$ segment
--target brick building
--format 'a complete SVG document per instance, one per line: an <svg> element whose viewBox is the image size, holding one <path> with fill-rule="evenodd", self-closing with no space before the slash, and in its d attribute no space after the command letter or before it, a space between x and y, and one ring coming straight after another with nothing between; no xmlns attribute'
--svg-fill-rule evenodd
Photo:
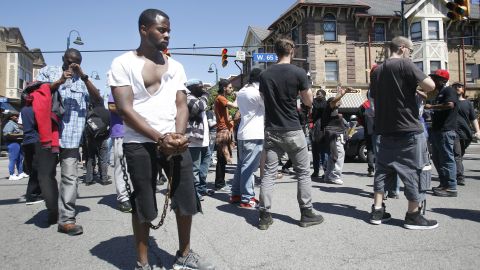
<svg viewBox="0 0 480 270"><path fill-rule="evenodd" d="M310 74L313 88L323 87L327 89L332 89L339 84L351 86L363 90L367 89L369 81L369 71L372 65L382 63L389 54L387 42L397 35L402 35L401 0L297 0L266 29L255 27L249 27L244 41L244 49L248 55L257 52L273 52L273 40L284 35L293 39L298 46L295 57L297 65L302 66ZM479 4L472 4L470 21L452 22L446 16L445 0L418 0L411 4L404 4L404 13L406 34L414 43L413 62L427 74L439 68L449 69L452 81L466 82L467 94L472 98L480 89L480 83L478 79L478 64L480 60L478 33L480 22ZM245 75L252 67L267 65L263 63L254 63L249 60L245 66Z"/></svg>

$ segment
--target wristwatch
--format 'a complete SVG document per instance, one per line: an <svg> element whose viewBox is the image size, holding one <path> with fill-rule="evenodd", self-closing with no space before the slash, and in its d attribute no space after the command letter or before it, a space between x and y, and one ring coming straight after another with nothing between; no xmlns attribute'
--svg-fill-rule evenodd
<svg viewBox="0 0 480 270"><path fill-rule="evenodd" d="M89 76L85 74L79 78L81 79L81 80L85 82L86 81L88 80Z"/></svg>

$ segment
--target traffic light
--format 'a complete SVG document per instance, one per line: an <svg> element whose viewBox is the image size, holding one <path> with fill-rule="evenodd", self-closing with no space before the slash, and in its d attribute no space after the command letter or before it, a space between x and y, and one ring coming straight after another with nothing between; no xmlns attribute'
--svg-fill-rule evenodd
<svg viewBox="0 0 480 270"><path fill-rule="evenodd" d="M452 3L451 1L446 3L446 6L449 11L447 14L448 18L454 21L458 21L466 19L468 19L470 15L470 0L454 0Z"/></svg>
<svg viewBox="0 0 480 270"><path fill-rule="evenodd" d="M227 57L228 59L228 54L227 56L228 51L225 47L224 49L223 47L221 57L223 58L221 59L222 67L223 67L227 66L228 62Z"/></svg>

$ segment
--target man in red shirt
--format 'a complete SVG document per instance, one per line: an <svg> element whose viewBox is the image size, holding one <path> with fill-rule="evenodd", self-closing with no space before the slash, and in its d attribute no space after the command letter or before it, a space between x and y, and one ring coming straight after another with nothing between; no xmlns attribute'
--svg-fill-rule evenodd
<svg viewBox="0 0 480 270"><path fill-rule="evenodd" d="M217 133L216 137L217 151L217 158L215 182L215 190L228 190L225 181L225 167L227 163L231 163L231 150L230 146L232 141L232 134L233 124L230 120L228 109L231 108L237 108L237 104L228 101L226 97L232 93L233 89L231 82L225 79L221 79L219 83L218 95L215 101L214 108L217 121Z"/></svg>

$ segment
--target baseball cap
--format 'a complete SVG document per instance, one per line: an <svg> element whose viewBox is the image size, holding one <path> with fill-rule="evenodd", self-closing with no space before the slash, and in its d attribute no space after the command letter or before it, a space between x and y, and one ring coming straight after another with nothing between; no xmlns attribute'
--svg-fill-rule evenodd
<svg viewBox="0 0 480 270"><path fill-rule="evenodd" d="M460 82L454 82L452 85L452 87L458 86L463 87L464 87L464 84Z"/></svg>
<svg viewBox="0 0 480 270"><path fill-rule="evenodd" d="M187 87L194 86L194 85L198 85L203 86L203 82L201 80L197 79L191 79L189 80L185 83L186 88Z"/></svg>
<svg viewBox="0 0 480 270"><path fill-rule="evenodd" d="M429 76L434 77L439 77L444 79L449 80L449 72L447 70L441 69L437 69L434 73L430 74L429 75Z"/></svg>

